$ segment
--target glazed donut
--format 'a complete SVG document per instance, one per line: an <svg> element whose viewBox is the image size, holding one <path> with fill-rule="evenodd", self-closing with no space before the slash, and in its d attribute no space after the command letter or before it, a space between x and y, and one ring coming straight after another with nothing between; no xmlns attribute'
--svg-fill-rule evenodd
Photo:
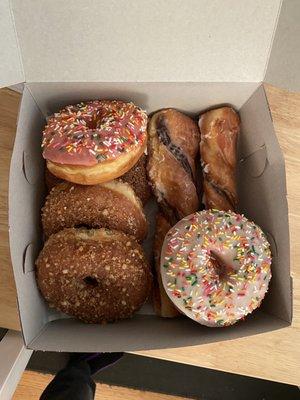
<svg viewBox="0 0 300 400"><path fill-rule="evenodd" d="M120 177L121 180L128 183L132 188L141 201L144 206L150 198L151 194L150 186L147 179L147 173L146 168L147 158L144 153L137 163L126 173Z"/></svg>
<svg viewBox="0 0 300 400"><path fill-rule="evenodd" d="M90 102L67 106L59 112L50 117L44 130L42 144L43 156L47 161L47 167L55 176L75 183L87 185L106 182L122 175L130 169L138 160L145 150L147 138L146 128L147 124L147 114L132 103L125 103L121 101L96 100Z"/></svg>
<svg viewBox="0 0 300 400"><path fill-rule="evenodd" d="M106 229L90 230L69 228L52 235L45 244L36 262L36 270L38 286L49 305L65 313L78 318L88 323L99 323L110 322L130 317L143 305L150 293L152 279L150 269L147 263L141 247L133 238L123 233Z"/></svg>
<svg viewBox="0 0 300 400"><path fill-rule="evenodd" d="M268 285L271 278L271 256L269 243L261 229L242 215L229 212L214 210L208 210L193 214L181 220L169 231L163 245L161 261L161 271L163 283L167 293L177 308L190 318L203 325L210 327L221 327L233 324L259 307L268 289Z"/></svg>
<svg viewBox="0 0 300 400"><path fill-rule="evenodd" d="M147 203L151 195L150 187L147 180L146 163L147 162L145 153L143 154L136 164L127 172L118 179L129 184L132 188L141 201L143 205ZM60 183L65 182L64 180L59 178L54 175L46 167L45 172L45 183L49 193L53 187Z"/></svg>
<svg viewBox="0 0 300 400"><path fill-rule="evenodd" d="M147 222L140 201L129 184L116 180L101 184L88 186L73 184L69 182L62 183L55 186L47 197L42 212L42 224L46 238L62 229L67 228L83 226L93 228L105 227L111 229L115 229L131 235L141 241L147 234Z"/></svg>

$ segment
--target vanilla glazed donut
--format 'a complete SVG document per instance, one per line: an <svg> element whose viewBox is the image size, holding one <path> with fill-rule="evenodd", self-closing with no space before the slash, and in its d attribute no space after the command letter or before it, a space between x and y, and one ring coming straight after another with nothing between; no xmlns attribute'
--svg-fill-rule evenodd
<svg viewBox="0 0 300 400"><path fill-rule="evenodd" d="M145 112L133 104L115 100L96 100L68 106L50 117L44 130L42 144L43 156L47 161L47 168L57 177L74 183L90 185L109 181L126 173L139 159L145 150L147 139L146 129L147 125L147 116Z"/></svg>
<svg viewBox="0 0 300 400"><path fill-rule="evenodd" d="M161 259L161 272L163 284L168 295L178 309L190 318L203 325L210 327L221 327L231 325L243 318L259 307L268 289L268 285L271 278L271 255L269 243L261 229L254 223L248 220L242 215L229 211L208 210L199 212L186 217L177 223L167 234L163 245Z"/></svg>
<svg viewBox="0 0 300 400"><path fill-rule="evenodd" d="M134 238L121 232L105 229L94 229L94 230L67 228L51 236L45 244L36 261L36 275L39 288L49 305L65 313L80 319L87 323L100 323L111 322L130 317L145 303L151 291L152 277L149 266L141 247Z"/></svg>

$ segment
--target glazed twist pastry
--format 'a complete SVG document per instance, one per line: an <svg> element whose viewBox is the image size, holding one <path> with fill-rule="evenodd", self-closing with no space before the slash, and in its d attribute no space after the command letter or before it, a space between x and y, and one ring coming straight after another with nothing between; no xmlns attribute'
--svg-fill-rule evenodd
<svg viewBox="0 0 300 400"><path fill-rule="evenodd" d="M173 109L166 109L154 113L150 121L148 130L149 136L149 144L148 173L152 188L157 200L169 222L173 224L183 217L192 213L198 209L199 202L195 180L195 160L198 153L199 143L199 130L195 122L187 116Z"/></svg>
<svg viewBox="0 0 300 400"><path fill-rule="evenodd" d="M231 107L223 107L206 112L201 115L199 121L199 126L201 134L200 152L203 170L203 180L204 202L206 209L230 210L235 211L237 206L236 169L237 156L236 151L237 140L240 128L240 122L238 114Z"/></svg>

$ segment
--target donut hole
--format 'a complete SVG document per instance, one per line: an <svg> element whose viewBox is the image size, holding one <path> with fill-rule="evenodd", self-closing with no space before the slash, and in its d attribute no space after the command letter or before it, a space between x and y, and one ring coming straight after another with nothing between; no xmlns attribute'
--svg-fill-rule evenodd
<svg viewBox="0 0 300 400"><path fill-rule="evenodd" d="M85 229L89 230L91 227L88 225L83 223L81 224L80 222L79 224L75 224L74 227L76 229Z"/></svg>
<svg viewBox="0 0 300 400"><path fill-rule="evenodd" d="M217 252L213 250L211 250L210 253L211 257L211 261L220 279L221 280L225 279L229 272L232 271L232 267L227 265L227 264Z"/></svg>
<svg viewBox="0 0 300 400"><path fill-rule="evenodd" d="M96 278L91 276L86 276L83 280L87 286L94 287L98 286L98 282Z"/></svg>
<svg viewBox="0 0 300 400"><path fill-rule="evenodd" d="M87 122L87 127L91 130L96 130L98 128L98 124L96 119L94 117L93 119L89 121L85 121Z"/></svg>

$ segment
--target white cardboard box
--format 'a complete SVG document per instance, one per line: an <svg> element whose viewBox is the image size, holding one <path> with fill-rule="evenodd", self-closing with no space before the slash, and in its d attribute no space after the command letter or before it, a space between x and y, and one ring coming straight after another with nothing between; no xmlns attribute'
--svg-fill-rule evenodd
<svg viewBox="0 0 300 400"><path fill-rule="evenodd" d="M298 21L300 11L299 2L286 0L281 6L281 0L203 0L77 1L53 1L5 0L0 3L0 31L4 49L0 65L1 86L25 82L10 172L9 207L10 243L23 336L27 347L36 350L69 351L124 351L181 346L226 340L281 328L290 324L292 317L292 301L289 259L289 239L284 160L278 144L262 82L278 83L295 90L300 87L298 72L299 58L294 53L284 69L279 66L283 56L297 49L294 34L298 28L287 24L292 20ZM42 243L40 220L40 209L44 199L44 162L40 152L41 135L46 117L66 104L94 98L116 98L133 101L150 112L163 107L175 107L194 116L210 106L228 103L239 109L242 125L239 147L238 186L241 211L260 225L267 234L271 244L273 257L271 288L261 308L243 322L231 327L222 329L208 329L187 319L165 320L152 315L136 315L133 319L103 326L85 324L48 308L38 290L35 279L34 262Z"/></svg>

